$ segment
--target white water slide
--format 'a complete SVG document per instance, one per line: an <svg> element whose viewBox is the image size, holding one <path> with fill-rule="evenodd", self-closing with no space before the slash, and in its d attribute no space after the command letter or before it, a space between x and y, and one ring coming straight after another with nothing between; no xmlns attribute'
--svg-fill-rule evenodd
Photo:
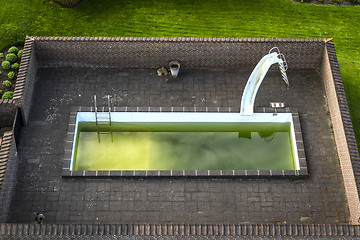
<svg viewBox="0 0 360 240"><path fill-rule="evenodd" d="M245 87L242 97L240 114L242 115L249 116L253 115L254 105L255 99L259 88L266 74L271 66L276 63L279 65L280 73L281 71L282 78L289 87L287 75L286 76L287 64L284 55L280 53L279 49L276 46L269 51L269 54L266 55L261 59L252 72Z"/></svg>

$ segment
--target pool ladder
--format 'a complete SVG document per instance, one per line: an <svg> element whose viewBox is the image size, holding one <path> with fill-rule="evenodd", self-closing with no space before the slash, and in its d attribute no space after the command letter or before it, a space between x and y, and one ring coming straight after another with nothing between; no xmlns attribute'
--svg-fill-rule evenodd
<svg viewBox="0 0 360 240"><path fill-rule="evenodd" d="M282 60L283 61L278 62L278 66L281 73L282 78L285 83L289 86L289 83L288 78L286 72L288 69L288 65L285 57L280 51L277 47L272 47L274 48L270 49L269 54L271 54L273 52L277 52L278 54L278 58Z"/></svg>
<svg viewBox="0 0 360 240"><path fill-rule="evenodd" d="M111 112L110 97L111 96L107 95L108 105L108 110L107 112L103 111L104 112L98 112L97 106L97 102L96 95L94 95L94 104L96 125L97 129L98 141L100 144L100 136L103 135L108 135L109 133L111 140L112 143L113 141L113 135L111 129ZM104 131L108 129L110 131Z"/></svg>

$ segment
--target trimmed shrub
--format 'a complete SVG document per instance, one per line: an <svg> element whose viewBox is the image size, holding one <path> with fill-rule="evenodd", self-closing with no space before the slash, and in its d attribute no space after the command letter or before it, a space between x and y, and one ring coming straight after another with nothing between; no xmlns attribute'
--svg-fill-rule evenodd
<svg viewBox="0 0 360 240"><path fill-rule="evenodd" d="M10 69L11 65L12 64L8 61L3 61L1 65L3 69L7 70Z"/></svg>
<svg viewBox="0 0 360 240"><path fill-rule="evenodd" d="M6 55L6 60L10 62L11 63L15 63L17 60L17 56L15 54L11 53L10 53Z"/></svg>
<svg viewBox="0 0 360 240"><path fill-rule="evenodd" d="M4 80L2 84L7 87L10 88L12 84L11 83L9 80L5 80L5 82Z"/></svg>
<svg viewBox="0 0 360 240"><path fill-rule="evenodd" d="M17 47L13 46L9 48L8 53L10 53L17 54L19 50Z"/></svg>
<svg viewBox="0 0 360 240"><path fill-rule="evenodd" d="M23 50L20 50L17 54L17 55L19 59L20 61L21 59L23 54Z"/></svg>
<svg viewBox="0 0 360 240"><path fill-rule="evenodd" d="M79 4L81 0L55 0L55 2L57 2L60 6L64 7L68 7L69 8L77 6Z"/></svg>
<svg viewBox="0 0 360 240"><path fill-rule="evenodd" d="M13 94L15 94L11 91L8 91L4 93L2 97L2 99L12 99L13 98Z"/></svg>
<svg viewBox="0 0 360 240"><path fill-rule="evenodd" d="M10 80L14 79L15 75L16 74L12 71L8 73L8 77Z"/></svg>
<svg viewBox="0 0 360 240"><path fill-rule="evenodd" d="M17 63L15 63L11 65L11 69L15 69L13 70L19 69L19 64Z"/></svg>

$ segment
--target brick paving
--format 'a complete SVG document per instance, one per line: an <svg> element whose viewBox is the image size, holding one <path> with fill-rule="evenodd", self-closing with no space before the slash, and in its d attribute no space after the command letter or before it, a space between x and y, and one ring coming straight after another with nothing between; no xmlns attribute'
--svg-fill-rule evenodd
<svg viewBox="0 0 360 240"><path fill-rule="evenodd" d="M334 145L334 141L326 106L324 89L319 72L312 70L294 70L288 72L291 88L287 89L278 71L268 73L258 93L255 106L269 106L270 100L283 102L288 106L298 108L299 112L310 176L305 180L269 179L148 178L141 179L131 178L61 178L62 161L70 111L73 106L92 106L92 98L95 93L100 97L111 94L113 106L166 107L192 106L207 107L226 107L239 108L241 96L250 71L238 71L181 70L178 78L167 82L157 76L154 70L50 68L38 70L32 109L28 125L23 131L19 149L20 158L18 183L12 204L9 222L30 222L34 220L33 211L45 213L45 223L349 223L349 215L343 183ZM105 98L100 106L105 106Z"/></svg>

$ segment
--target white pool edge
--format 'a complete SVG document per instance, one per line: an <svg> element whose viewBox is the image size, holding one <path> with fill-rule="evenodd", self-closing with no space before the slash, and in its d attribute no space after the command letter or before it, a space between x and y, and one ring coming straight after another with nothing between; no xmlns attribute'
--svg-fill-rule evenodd
<svg viewBox="0 0 360 240"><path fill-rule="evenodd" d="M249 123L291 123L291 137L292 147L295 152L293 153L296 170L300 170L300 167L294 127L292 115L291 113L255 113L251 116L244 116L239 113L224 113L202 112L111 112L111 122L155 122L194 123L236 123L240 122ZM79 122L94 122L96 121L94 112L77 112L73 144L72 149L70 167L70 171L73 171L73 161L75 152L78 126Z"/></svg>

